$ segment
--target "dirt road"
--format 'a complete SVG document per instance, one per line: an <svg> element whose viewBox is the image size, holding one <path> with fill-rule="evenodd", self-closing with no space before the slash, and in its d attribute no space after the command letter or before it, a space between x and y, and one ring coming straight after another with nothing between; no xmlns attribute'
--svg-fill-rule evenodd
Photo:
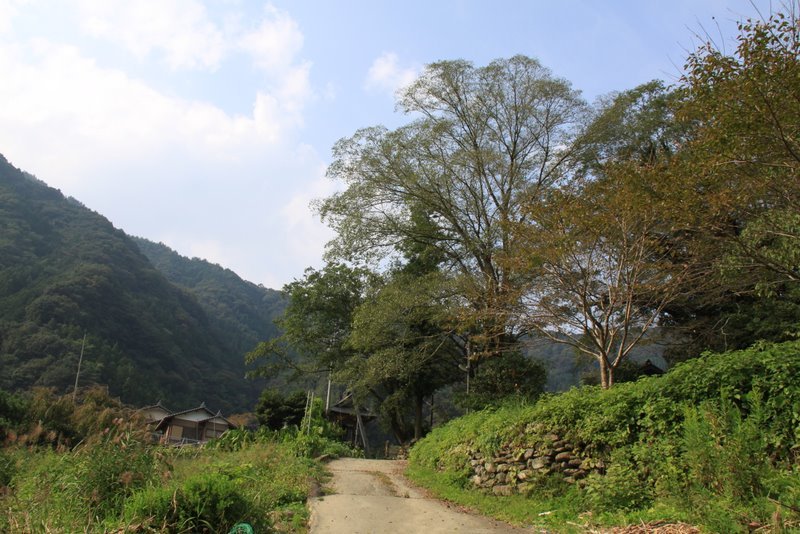
<svg viewBox="0 0 800 534"><path fill-rule="evenodd" d="M411 485L401 474L405 466L404 462L384 460L340 459L329 463L328 468L334 475L327 488L334 493L312 499L310 534L357 534L400 533L409 534L530 532L479 516L465 513L429 497Z"/></svg>

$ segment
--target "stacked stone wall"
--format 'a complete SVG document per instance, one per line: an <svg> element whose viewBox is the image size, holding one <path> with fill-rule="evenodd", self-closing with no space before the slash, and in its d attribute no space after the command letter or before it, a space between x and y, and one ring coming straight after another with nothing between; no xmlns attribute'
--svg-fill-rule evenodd
<svg viewBox="0 0 800 534"><path fill-rule="evenodd" d="M536 484L537 479L554 474L561 474L567 483L578 483L591 473L604 473L605 466L602 460L593 459L585 454L580 445L571 443L554 433L549 433L531 447L521 448L506 447L491 455L487 455L475 450L471 450L469 463L472 472L471 481L473 485L498 495L508 495L526 491Z"/></svg>

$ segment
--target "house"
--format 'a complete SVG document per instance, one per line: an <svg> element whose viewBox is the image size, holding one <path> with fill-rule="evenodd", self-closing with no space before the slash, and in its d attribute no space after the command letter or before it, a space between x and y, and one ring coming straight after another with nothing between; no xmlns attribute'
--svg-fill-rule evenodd
<svg viewBox="0 0 800 534"><path fill-rule="evenodd" d="M210 410L202 403L199 407L177 412L170 411L159 402L155 405L142 408L140 412L152 429L155 437L162 443L179 445L203 443L209 440L220 436L226 431L236 426L226 419L219 411L215 413Z"/></svg>
<svg viewBox="0 0 800 534"><path fill-rule="evenodd" d="M160 400L156 405L148 406L137 411L148 424L158 422L173 412L160 403Z"/></svg>
<svg viewBox="0 0 800 534"><path fill-rule="evenodd" d="M344 428L345 432L345 441L351 443L355 446L359 446L363 447L365 454L369 455L369 441L367 437L365 425L376 419L377 415L358 406L351 392L346 392L342 398L335 404L326 408L326 418Z"/></svg>

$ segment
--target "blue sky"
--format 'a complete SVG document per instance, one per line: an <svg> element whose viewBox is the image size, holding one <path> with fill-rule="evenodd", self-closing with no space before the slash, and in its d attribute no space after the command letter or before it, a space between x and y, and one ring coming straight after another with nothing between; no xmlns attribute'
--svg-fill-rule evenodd
<svg viewBox="0 0 800 534"><path fill-rule="evenodd" d="M163 242L184 255L204 258L236 271L243 278L275 288L301 276L307 266L321 267L323 245L332 235L309 211L310 200L331 194L337 186L324 178L332 143L362 127L379 124L394 127L407 120L394 109L394 92L432 61L460 58L482 65L497 58L521 54L536 57L556 75L567 79L590 101L607 92L628 89L654 78L675 82L688 53L708 37L722 47L733 48L737 19L771 12L769 0L510 1L444 0L367 1L133 0L0 0L0 150L11 162L99 212L128 233Z"/></svg>

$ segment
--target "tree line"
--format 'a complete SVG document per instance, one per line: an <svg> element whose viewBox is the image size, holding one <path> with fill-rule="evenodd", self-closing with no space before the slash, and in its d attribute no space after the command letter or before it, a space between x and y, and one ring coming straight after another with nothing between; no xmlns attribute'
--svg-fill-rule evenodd
<svg viewBox="0 0 800 534"><path fill-rule="evenodd" d="M423 400L457 381L470 380L493 396L542 391L536 366L520 356L522 340L535 336L563 344L596 361L599 384L610 388L635 348L645 343L664 342L670 361L694 357L703 351L742 348L760 339L783 340L797 335L800 317L800 35L796 18L782 11L765 19L740 22L736 48L730 54L708 43L688 56L682 78L671 87L658 80L587 103L571 85L530 57L516 56L480 66L462 60L434 62L398 96L397 106L410 120L394 130L378 126L362 129L335 144L328 176L344 186L341 191L314 204L316 211L337 232L326 251L327 266L283 287L290 302L280 323L284 336L258 346L247 358L262 363L261 372L289 365L300 373L328 374L354 391L357 398L376 401L398 437L420 436Z"/></svg>
<svg viewBox="0 0 800 534"><path fill-rule="evenodd" d="M245 380L244 354L260 340L277 334L271 321L283 308L279 293L243 281L233 273L203 261L184 258L164 246L129 237L102 216L13 166L0 154L0 371L0 388L13 393L37 387L54 388L55 395L73 391L81 352L84 350L78 386L103 385L126 403L142 406L161 400L170 407L198 405L204 401L227 413L251 409L265 383Z"/></svg>

